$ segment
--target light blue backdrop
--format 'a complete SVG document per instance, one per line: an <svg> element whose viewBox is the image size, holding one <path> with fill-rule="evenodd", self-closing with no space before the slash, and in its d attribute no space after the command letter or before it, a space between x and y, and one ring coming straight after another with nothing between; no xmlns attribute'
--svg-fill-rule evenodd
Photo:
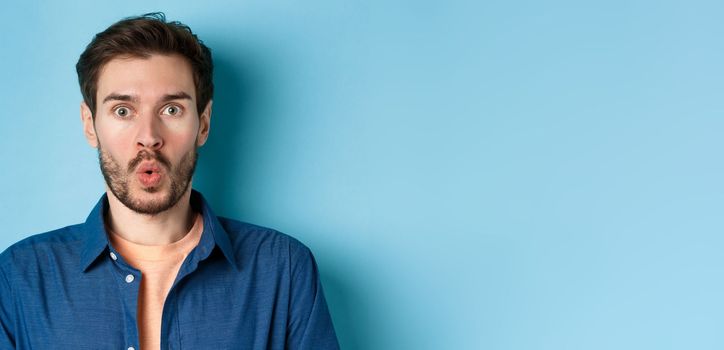
<svg viewBox="0 0 724 350"><path fill-rule="evenodd" d="M724 257L722 129L724 125L724 4L717 1L501 1L497 2L421 1L326 1L130 1L20 2L3 4L0 14L0 160L0 199L0 250L28 235L83 221L103 189L95 153L83 140L78 112L80 99L73 65L92 35L122 17L157 10L190 25L215 52L217 89L211 139L203 150L195 186L206 194L218 213L282 230L299 238L315 251L341 344L348 349L724 349Z"/></svg>

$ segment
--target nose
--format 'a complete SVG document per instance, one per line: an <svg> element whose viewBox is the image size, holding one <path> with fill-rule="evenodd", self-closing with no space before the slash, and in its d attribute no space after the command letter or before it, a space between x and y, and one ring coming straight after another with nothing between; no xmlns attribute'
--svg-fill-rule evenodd
<svg viewBox="0 0 724 350"><path fill-rule="evenodd" d="M163 146L163 140L160 122L154 115L148 115L139 119L138 124L138 130L136 138L137 147L157 150Z"/></svg>

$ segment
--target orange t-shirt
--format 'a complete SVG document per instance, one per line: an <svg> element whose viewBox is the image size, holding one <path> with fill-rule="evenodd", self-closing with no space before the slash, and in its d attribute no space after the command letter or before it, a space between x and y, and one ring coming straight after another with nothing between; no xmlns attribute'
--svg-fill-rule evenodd
<svg viewBox="0 0 724 350"><path fill-rule="evenodd" d="M113 246L130 265L141 271L142 276L137 308L137 317L140 346L140 350L149 350L160 349L161 325L164 302L171 288L179 270L183 262L190 252L198 245L203 229L203 217L197 213L193 225L189 232L180 240L167 245L143 245L131 242L110 231L109 238Z"/></svg>

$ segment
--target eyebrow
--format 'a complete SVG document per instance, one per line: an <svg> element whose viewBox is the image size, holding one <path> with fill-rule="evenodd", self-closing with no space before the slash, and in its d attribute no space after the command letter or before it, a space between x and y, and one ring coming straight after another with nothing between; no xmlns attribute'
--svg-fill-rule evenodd
<svg viewBox="0 0 724 350"><path fill-rule="evenodd" d="M172 94L167 94L163 96L162 101L164 102L168 102L174 100L184 100L182 99L192 100L191 96L188 94L182 91Z"/></svg>
<svg viewBox="0 0 724 350"><path fill-rule="evenodd" d="M139 100L137 96L124 94L112 93L103 98L102 104L110 101L119 101L132 102L136 103ZM167 102L175 100L184 100L182 99L192 100L190 95L182 91L170 94L167 94L162 97L161 102Z"/></svg>
<svg viewBox="0 0 724 350"><path fill-rule="evenodd" d="M103 99L102 103L105 103L109 101L116 101L137 102L138 98L130 95L119 94L115 93L111 93Z"/></svg>

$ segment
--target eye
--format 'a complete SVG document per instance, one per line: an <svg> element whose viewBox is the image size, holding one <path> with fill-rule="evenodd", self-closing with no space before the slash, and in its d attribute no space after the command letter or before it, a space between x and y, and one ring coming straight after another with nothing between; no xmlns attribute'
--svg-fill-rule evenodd
<svg viewBox="0 0 724 350"><path fill-rule="evenodd" d="M183 109L179 106L175 105L171 105L164 107L162 114L164 115L177 116L181 114L182 110Z"/></svg>
<svg viewBox="0 0 724 350"><path fill-rule="evenodd" d="M130 109L129 108L124 106L121 106L114 109L114 113L118 116L122 118L124 118L128 117L131 113Z"/></svg>

